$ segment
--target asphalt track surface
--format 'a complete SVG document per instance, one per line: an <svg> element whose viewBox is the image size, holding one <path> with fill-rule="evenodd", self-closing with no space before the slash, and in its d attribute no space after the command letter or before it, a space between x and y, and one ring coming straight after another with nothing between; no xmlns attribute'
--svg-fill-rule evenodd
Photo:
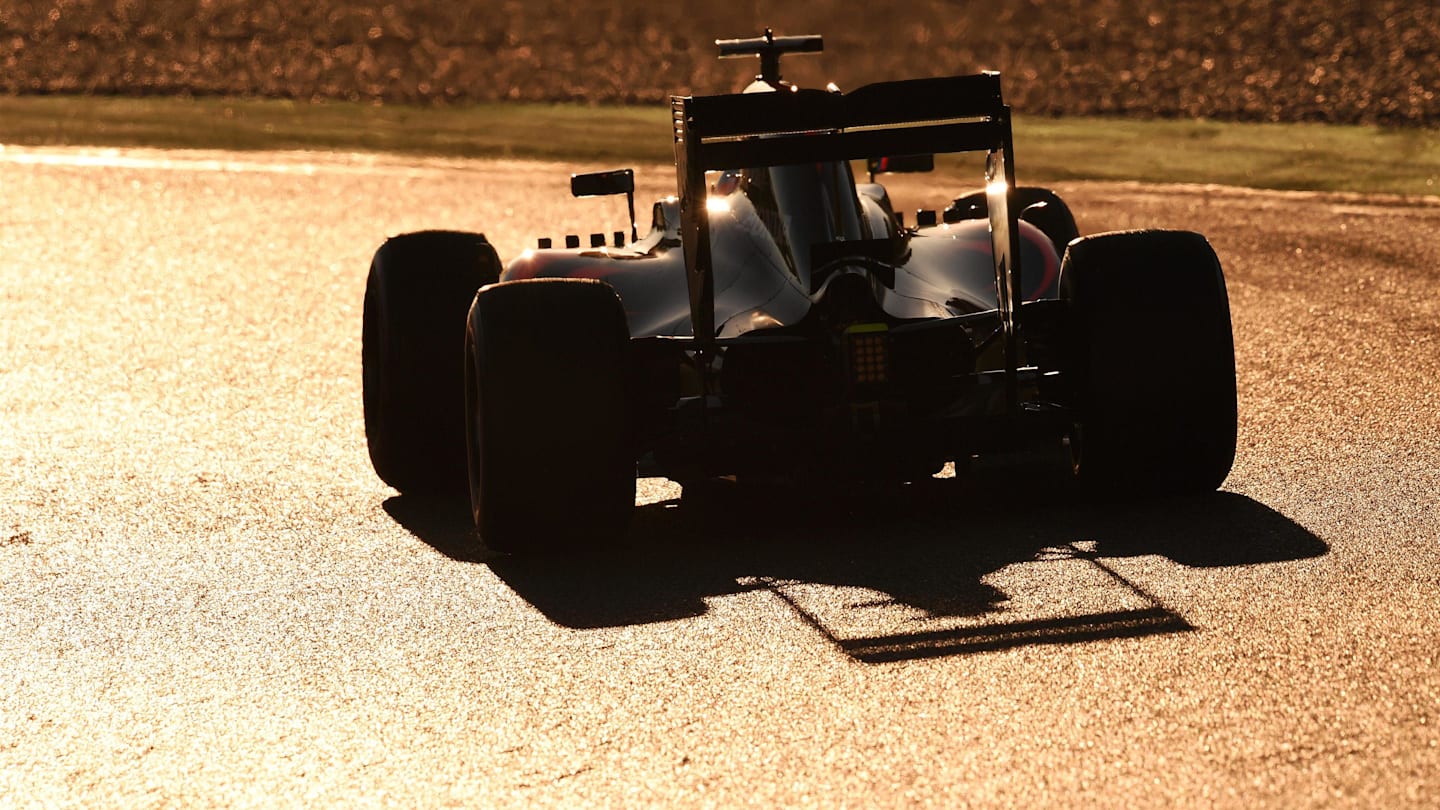
<svg viewBox="0 0 1440 810"><path fill-rule="evenodd" d="M1206 232L1226 265L1237 342L1241 418L1238 462L1222 493L1197 501L1089 505L1055 500L1027 483L1024 465L996 464L976 480L913 487L875 504L846 495L788 506L723 488L687 501L666 481L643 481L631 538L622 550L572 561L502 559L472 542L462 506L400 498L371 474L363 437L359 345L364 269L384 236L427 226L486 230L509 256L535 236L621 228L616 208L565 199L567 167L315 156L16 151L0 156L0 806L373 806L1434 806L1440 803L1440 558L1440 205L1430 202L1189 187L1064 185L1084 231L1162 225ZM665 169L642 170L643 198L674 182Z"/></svg>

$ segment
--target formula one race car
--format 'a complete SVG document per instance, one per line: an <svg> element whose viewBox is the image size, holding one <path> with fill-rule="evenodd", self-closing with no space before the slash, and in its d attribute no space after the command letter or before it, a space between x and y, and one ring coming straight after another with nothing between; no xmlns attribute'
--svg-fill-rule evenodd
<svg viewBox="0 0 1440 810"><path fill-rule="evenodd" d="M519 552L603 544L623 534L633 507L636 476L666 476L685 485L720 476L842 478L862 482L909 481L931 476L950 461L1038 446L1068 447L1076 481L1087 490L1124 494L1207 492L1221 485L1234 459L1237 420L1234 354L1227 295L1219 261L1205 238L1195 233L1159 230L1106 233L1080 238L1066 203L1048 189L1016 186L1010 115L997 73L877 83L849 92L799 89L779 77L781 55L822 50L819 36L764 37L718 41L721 57L759 55L762 72L743 94L671 98L678 194L655 203L648 235L634 230L632 170L572 176L575 196L625 194L631 205L631 234L593 235L586 247L572 234L562 250L543 239L504 268L482 234L430 230L390 238L374 256L366 289L363 344L365 424L372 461L381 478L404 494L468 487L478 534L490 548ZM873 174L927 169L935 153L987 152L985 186L907 224ZM871 183L856 183L851 161L868 160Z"/></svg>

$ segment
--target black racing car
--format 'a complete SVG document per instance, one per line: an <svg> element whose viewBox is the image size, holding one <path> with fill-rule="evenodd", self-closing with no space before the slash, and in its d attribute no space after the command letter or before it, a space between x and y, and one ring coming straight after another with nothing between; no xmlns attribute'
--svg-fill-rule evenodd
<svg viewBox="0 0 1440 810"><path fill-rule="evenodd" d="M1217 489L1234 461L1237 413L1232 332L1222 268L1204 236L1160 229L1079 236L1066 203L1048 189L1016 186L1010 115L997 73L877 83L849 92L797 88L779 77L781 54L821 51L821 37L764 37L718 41L721 56L760 56L762 72L742 94L671 98L678 193L654 204L649 233L634 229L632 170L572 176L575 196L626 194L632 206L632 232L567 238L563 249L544 240L503 267L482 234L430 230L390 238L376 252L366 287L363 345L365 423L371 458L380 478L403 493L468 488L478 533L490 548L517 552L604 544L624 533L639 476L665 476L685 484L719 476L829 477L878 482L928 478L948 462L1035 446L1068 446L1077 482L1095 492L1194 493ZM934 153L987 152L985 187L907 223L873 175L929 168ZM856 182L850 161L867 160L871 183Z"/></svg>

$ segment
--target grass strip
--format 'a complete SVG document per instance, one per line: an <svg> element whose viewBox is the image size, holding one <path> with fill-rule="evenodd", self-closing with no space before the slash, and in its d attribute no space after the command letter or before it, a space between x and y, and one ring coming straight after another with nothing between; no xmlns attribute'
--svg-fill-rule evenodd
<svg viewBox="0 0 1440 810"><path fill-rule="evenodd" d="M603 107L508 103L437 107L231 98L0 96L0 143L27 146L140 146L184 149L360 151L475 158L521 158L626 164L670 162L669 110L665 107ZM1041 183L1062 180L1131 180L1162 183L1214 183L1261 188L1440 196L1440 131L1312 124L1273 124L1086 118L1052 119L1018 115L1015 124L1017 160L1023 183Z"/></svg>

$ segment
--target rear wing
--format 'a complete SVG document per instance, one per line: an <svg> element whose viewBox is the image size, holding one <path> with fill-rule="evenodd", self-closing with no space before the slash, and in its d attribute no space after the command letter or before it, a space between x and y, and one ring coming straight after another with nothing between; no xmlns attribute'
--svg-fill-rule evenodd
<svg viewBox="0 0 1440 810"><path fill-rule="evenodd" d="M1008 110L1001 98L999 73L986 73L978 75L890 82L868 85L846 94L814 90L803 90L693 97L671 97L677 159L698 164L702 170L738 168L875 157L887 155L986 150L999 146L1007 135Z"/></svg>
<svg viewBox="0 0 1440 810"><path fill-rule="evenodd" d="M705 205L705 171L872 158L894 155L988 151L987 186L999 305L1005 336L1008 370L1018 358L1016 322L1020 285L1018 224L1009 204L1009 190L1014 187L1013 148L1009 107L1002 100L999 73L989 72L975 75L887 82L864 86L848 94L808 90L672 98L672 118L681 214L681 235L685 253L693 329L702 351L713 345L715 329L708 218Z"/></svg>

